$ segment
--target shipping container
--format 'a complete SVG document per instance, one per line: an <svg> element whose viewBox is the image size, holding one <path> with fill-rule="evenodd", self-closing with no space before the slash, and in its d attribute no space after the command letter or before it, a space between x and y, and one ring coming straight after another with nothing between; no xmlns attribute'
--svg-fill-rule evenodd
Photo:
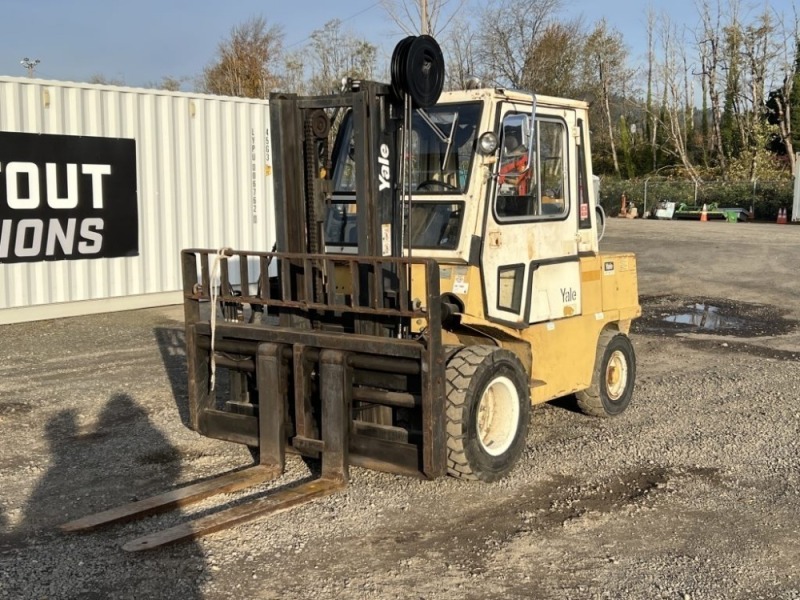
<svg viewBox="0 0 800 600"><path fill-rule="evenodd" d="M228 246L243 250L270 250L275 240L268 101L12 77L0 77L0 324L181 303L180 249L193 247L216 248Z"/></svg>

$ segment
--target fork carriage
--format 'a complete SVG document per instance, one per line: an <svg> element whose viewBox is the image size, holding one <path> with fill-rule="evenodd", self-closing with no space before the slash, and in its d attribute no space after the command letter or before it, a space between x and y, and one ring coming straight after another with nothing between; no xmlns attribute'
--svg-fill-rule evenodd
<svg viewBox="0 0 800 600"><path fill-rule="evenodd" d="M441 339L441 304L438 265L432 259L290 254L229 251L220 259L214 250L185 250L182 255L189 373L189 402L191 426L203 435L257 447L260 463L283 468L285 450L323 460L323 473L347 479L347 463L402 474L436 477L445 474L444 411L444 354ZM211 319L201 319L201 304L212 300L211 263L219 259L220 279L217 298L227 318L212 327ZM211 386L212 337L214 365L230 370L229 399L221 404ZM269 264L277 263L280 285L269 285Z"/></svg>

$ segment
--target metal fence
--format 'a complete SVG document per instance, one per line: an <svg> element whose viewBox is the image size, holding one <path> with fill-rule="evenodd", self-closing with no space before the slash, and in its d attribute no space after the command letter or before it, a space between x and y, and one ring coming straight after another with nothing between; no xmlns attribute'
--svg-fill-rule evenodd
<svg viewBox="0 0 800 600"><path fill-rule="evenodd" d="M691 206L714 205L721 208L740 208L753 211L755 220L776 220L780 208L784 208L791 215L793 196L793 179L765 181L707 181L696 183L689 180L656 176L644 178L625 180L614 179L607 177L601 178L600 191L601 203L607 214L616 215L620 210L622 193L626 195L627 201L635 203L641 215L651 212L658 202L668 201Z"/></svg>

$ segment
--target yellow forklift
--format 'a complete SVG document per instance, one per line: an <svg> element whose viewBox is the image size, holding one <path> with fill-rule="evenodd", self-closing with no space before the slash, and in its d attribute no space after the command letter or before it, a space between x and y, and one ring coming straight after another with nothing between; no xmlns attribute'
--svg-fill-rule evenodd
<svg viewBox="0 0 800 600"><path fill-rule="evenodd" d="M627 333L639 313L635 256L600 252L586 103L492 87L442 93L445 61L434 39L423 35L402 40L392 56L392 84L349 80L340 94L308 97L277 93L269 97L278 247L272 252L244 252L233 249L189 249L182 252L191 427L203 435L250 446L258 461L254 466L68 523L61 529L79 531L181 505L281 476L287 451L321 460L321 478L127 543L126 550L141 550L208 533L264 514L278 512L343 488L351 465L428 478L449 476L490 482L509 474L525 447L531 405L574 394L581 410L594 416L612 416L623 412L631 400L636 370L635 354ZM227 369L227 385L215 386L216 375Z"/></svg>

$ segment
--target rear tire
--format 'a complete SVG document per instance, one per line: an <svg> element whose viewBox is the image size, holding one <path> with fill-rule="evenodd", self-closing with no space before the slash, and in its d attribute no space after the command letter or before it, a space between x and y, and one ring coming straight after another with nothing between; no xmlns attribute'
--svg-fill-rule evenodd
<svg viewBox="0 0 800 600"><path fill-rule="evenodd" d="M576 394L578 405L582 412L591 416L606 417L621 414L628 406L632 397L636 371L636 365L634 349L628 337L621 333L608 329L603 331L599 337L595 364L590 387Z"/></svg>
<svg viewBox="0 0 800 600"><path fill-rule="evenodd" d="M448 473L456 478L489 482L502 478L510 472L524 450L530 416L530 394L526 372L516 355L507 350L491 346L469 346L459 350L448 361L446 372L446 392L447 412L446 416Z"/></svg>

